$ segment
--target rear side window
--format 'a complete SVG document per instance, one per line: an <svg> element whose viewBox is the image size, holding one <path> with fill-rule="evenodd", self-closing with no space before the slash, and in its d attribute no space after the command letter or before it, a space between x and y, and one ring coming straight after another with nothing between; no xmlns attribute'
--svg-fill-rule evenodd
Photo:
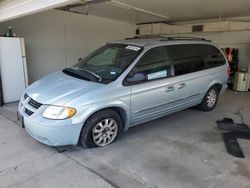
<svg viewBox="0 0 250 188"><path fill-rule="evenodd" d="M199 44L183 44L181 45L175 45L169 46L167 47L169 56L172 60L174 66L175 72L175 76L186 74L203 70L216 67L225 64L225 60L224 57L218 49L213 46L209 45Z"/></svg>
<svg viewBox="0 0 250 188"><path fill-rule="evenodd" d="M225 64L226 62L226 61L223 55L218 49L213 46L207 45L202 45L202 50L203 52L205 69L207 69L217 67Z"/></svg>

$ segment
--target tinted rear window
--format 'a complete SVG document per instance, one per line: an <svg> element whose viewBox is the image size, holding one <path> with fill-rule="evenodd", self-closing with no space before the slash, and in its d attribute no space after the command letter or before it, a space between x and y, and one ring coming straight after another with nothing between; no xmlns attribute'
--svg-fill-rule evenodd
<svg viewBox="0 0 250 188"><path fill-rule="evenodd" d="M220 66L225 64L225 60L224 57L219 50L215 47L210 45L202 44L184 44L180 45L175 45L169 46L167 47L169 55L174 65L175 73L176 76L186 74L203 70Z"/></svg>

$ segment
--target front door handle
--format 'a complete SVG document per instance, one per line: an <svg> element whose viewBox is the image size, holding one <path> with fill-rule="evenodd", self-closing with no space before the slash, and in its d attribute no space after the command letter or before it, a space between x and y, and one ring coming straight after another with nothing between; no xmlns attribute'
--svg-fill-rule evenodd
<svg viewBox="0 0 250 188"><path fill-rule="evenodd" d="M166 92L170 92L175 90L175 86L173 85L169 85L171 86L167 86L165 90Z"/></svg>
<svg viewBox="0 0 250 188"><path fill-rule="evenodd" d="M179 83L181 84L177 84L177 89L181 89L185 87L187 85L184 83Z"/></svg>

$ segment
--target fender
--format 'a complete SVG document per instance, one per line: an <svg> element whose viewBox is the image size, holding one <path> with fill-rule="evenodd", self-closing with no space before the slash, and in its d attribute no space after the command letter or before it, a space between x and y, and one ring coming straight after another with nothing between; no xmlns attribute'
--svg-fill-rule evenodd
<svg viewBox="0 0 250 188"><path fill-rule="evenodd" d="M82 123L82 126L84 126L84 124L89 117L98 111L108 108L115 107L117 107L123 110L125 114L125 122L126 122L124 126L124 130L125 132L128 128L130 123L130 109L127 104L123 101L122 100L119 100L115 101L108 101L110 102L105 101L93 104L83 108L85 110L80 110L83 112L76 117L77 118L72 119L72 122L73 124Z"/></svg>
<svg viewBox="0 0 250 188"><path fill-rule="evenodd" d="M209 89L210 88L214 85L219 84L222 86L223 85L222 80L218 79L213 79L207 87L206 89L206 93Z"/></svg>

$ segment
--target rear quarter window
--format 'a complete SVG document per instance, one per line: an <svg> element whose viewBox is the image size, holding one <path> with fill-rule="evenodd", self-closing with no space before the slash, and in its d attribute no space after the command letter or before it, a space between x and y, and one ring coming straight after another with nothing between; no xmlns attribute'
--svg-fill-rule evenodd
<svg viewBox="0 0 250 188"><path fill-rule="evenodd" d="M203 53L205 69L207 69L217 67L225 64L226 62L226 61L223 55L216 47L209 45L203 45L202 47L202 51Z"/></svg>
<svg viewBox="0 0 250 188"><path fill-rule="evenodd" d="M175 74L175 76L186 74L212 68L223 65L225 64L225 60L224 57L219 50L215 47L211 45L203 44L182 44L178 45L172 45L167 47L167 50L170 57L174 66Z"/></svg>

